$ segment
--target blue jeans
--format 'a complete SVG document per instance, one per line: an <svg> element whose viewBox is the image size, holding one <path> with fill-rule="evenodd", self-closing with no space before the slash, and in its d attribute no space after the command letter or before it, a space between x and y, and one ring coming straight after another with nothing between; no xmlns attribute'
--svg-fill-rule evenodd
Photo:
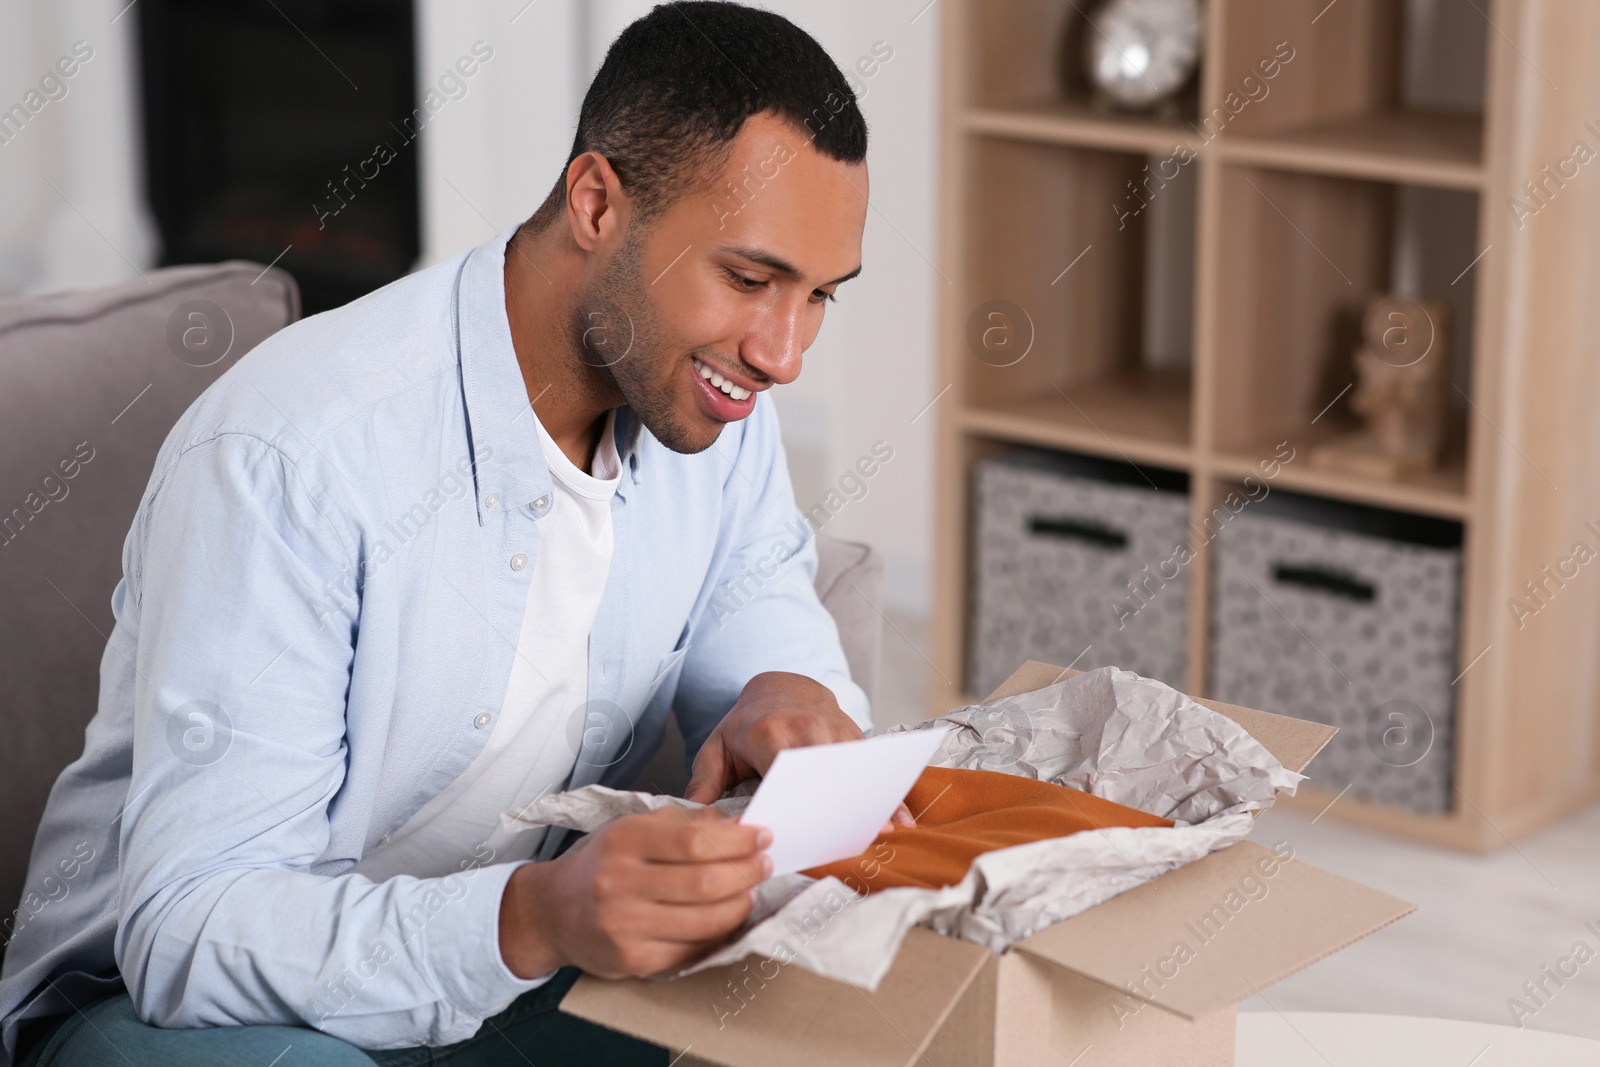
<svg viewBox="0 0 1600 1067"><path fill-rule="evenodd" d="M565 968L544 985L520 996L502 1013L487 1019L477 1035L455 1045L367 1051L316 1030L298 1026L266 1025L177 1030L152 1027L140 1021L126 992L103 1000L27 1032L16 1067L292 1067L415 1067L444 1063L456 1067L532 1063L542 1067L601 1064L611 1067L667 1067L668 1051L560 1012L556 1006L580 974L576 968Z"/></svg>

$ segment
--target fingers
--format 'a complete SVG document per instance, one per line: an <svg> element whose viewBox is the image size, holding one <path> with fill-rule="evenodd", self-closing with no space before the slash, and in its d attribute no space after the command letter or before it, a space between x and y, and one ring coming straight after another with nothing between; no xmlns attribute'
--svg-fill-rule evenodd
<svg viewBox="0 0 1600 1067"><path fill-rule="evenodd" d="M864 739L864 734L856 723L841 712L829 714L772 715L750 728L749 748L753 751L746 754L759 773L764 773L777 753L781 749Z"/></svg>
<svg viewBox="0 0 1600 1067"><path fill-rule="evenodd" d="M771 844L772 832L760 826L746 826L712 808L687 810L674 807L615 820L596 833L588 849L568 853L550 865L566 864L558 873L573 876L570 914L582 920L576 927L559 926L560 936L571 943L564 956L590 972L604 977L647 976L685 964L713 949L748 920L756 900L755 887L769 876L773 865L764 850Z"/></svg>
<svg viewBox="0 0 1600 1067"><path fill-rule="evenodd" d="M638 819L637 856L644 861L638 872L642 882L640 895L657 902L672 904L693 904L745 896L771 874L772 862L764 850L771 843L771 832L764 827L744 825L714 810L688 811L672 809Z"/></svg>
<svg viewBox="0 0 1600 1067"><path fill-rule="evenodd" d="M765 775L779 752L783 749L862 739L864 735L859 725L839 708L831 692L811 679L771 671L750 681L736 704L712 732L697 755L685 798L708 805L745 777Z"/></svg>
<svg viewBox="0 0 1600 1067"><path fill-rule="evenodd" d="M685 798L698 803L709 804L720 798L730 785L723 744L719 735L715 731L703 745L694 762L691 780L685 792Z"/></svg>
<svg viewBox="0 0 1600 1067"><path fill-rule="evenodd" d="M901 803L888 821L878 831L879 835L889 834L898 829L914 829L917 824L906 805Z"/></svg>
<svg viewBox="0 0 1600 1067"><path fill-rule="evenodd" d="M655 902L665 904L694 904L728 900L738 896L748 896L750 891L771 876L772 862L764 852L729 862L682 864L657 863L648 865L647 876L650 880L649 895Z"/></svg>
<svg viewBox="0 0 1600 1067"><path fill-rule="evenodd" d="M719 942L738 929L750 916L754 905L749 890L721 901L691 905L673 904L647 904L640 909L639 918L652 931L654 939L676 944L703 947Z"/></svg>
<svg viewBox="0 0 1600 1067"><path fill-rule="evenodd" d="M697 944L718 939L738 928L749 916L753 908L755 895L748 887L722 899L683 903L668 903L616 894L613 899L610 889L597 886L597 894L603 905L600 926L613 943L620 945L637 944L644 942L667 942ZM612 899L611 906L603 906L608 898Z"/></svg>
<svg viewBox="0 0 1600 1067"><path fill-rule="evenodd" d="M863 739L861 728L840 711L830 715L798 714L770 714L731 733L725 738L713 735L718 744L714 754L717 762L702 764L711 745L710 739L696 759L692 783L685 797L703 803L709 803L720 797L723 791L748 777L765 777L780 752L786 749Z"/></svg>
<svg viewBox="0 0 1600 1067"><path fill-rule="evenodd" d="M675 807L619 820L613 825L622 836L624 844L640 858L653 863L703 863L740 861L753 856L771 844L771 832L763 827L745 825L714 809L686 811Z"/></svg>

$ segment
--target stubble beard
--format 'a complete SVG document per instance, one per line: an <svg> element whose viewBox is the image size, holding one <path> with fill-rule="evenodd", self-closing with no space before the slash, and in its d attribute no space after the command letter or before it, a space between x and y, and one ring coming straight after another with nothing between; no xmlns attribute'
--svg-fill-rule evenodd
<svg viewBox="0 0 1600 1067"><path fill-rule="evenodd" d="M696 454L712 446L721 430L702 440L694 429L692 412L686 412L675 398L680 358L665 341L642 277L643 239L639 225L635 222L623 244L598 274L575 310L571 325L572 343L582 362L606 384L619 393L641 423L666 447L681 454Z"/></svg>

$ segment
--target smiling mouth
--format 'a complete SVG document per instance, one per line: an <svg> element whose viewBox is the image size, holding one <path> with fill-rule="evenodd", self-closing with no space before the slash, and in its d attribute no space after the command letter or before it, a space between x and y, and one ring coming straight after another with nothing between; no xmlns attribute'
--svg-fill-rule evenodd
<svg viewBox="0 0 1600 1067"><path fill-rule="evenodd" d="M742 401L751 396L753 391L737 385L697 359L690 358L698 374L716 388L736 401Z"/></svg>

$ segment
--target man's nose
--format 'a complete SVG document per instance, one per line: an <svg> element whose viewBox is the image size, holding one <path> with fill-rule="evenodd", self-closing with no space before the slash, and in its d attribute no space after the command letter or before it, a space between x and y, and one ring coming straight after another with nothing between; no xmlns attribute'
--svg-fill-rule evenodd
<svg viewBox="0 0 1600 1067"><path fill-rule="evenodd" d="M741 347L741 359L776 384L781 385L794 381L800 373L804 346L804 305L785 303L765 316L746 337Z"/></svg>

